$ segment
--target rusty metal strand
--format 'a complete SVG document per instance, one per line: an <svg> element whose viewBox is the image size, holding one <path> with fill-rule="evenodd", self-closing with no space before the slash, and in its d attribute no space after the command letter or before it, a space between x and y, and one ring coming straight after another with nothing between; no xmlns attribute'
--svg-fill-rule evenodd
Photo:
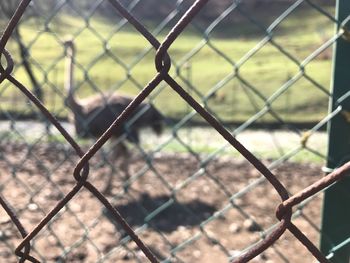
<svg viewBox="0 0 350 263"><path fill-rule="evenodd" d="M83 157L84 153L81 148L71 136L63 127L60 123L56 118L56 117L52 115L36 96L22 84L16 79L10 75L6 78L19 89L27 96L27 98L31 100L44 115L57 129L64 137L70 144L76 152L78 156Z"/></svg>
<svg viewBox="0 0 350 263"><path fill-rule="evenodd" d="M0 84L10 75L13 70L14 66L14 63L10 53L5 49L0 54L0 58L1 60L1 55L4 54L6 60L7 66L5 70L1 64L0 65Z"/></svg>
<svg viewBox="0 0 350 263"><path fill-rule="evenodd" d="M267 167L259 160L227 131L219 122L185 91L170 75L166 75L165 80L185 101L189 104L215 129L234 147L259 171L261 172L274 187L280 196L282 201L287 200L289 196L287 191L283 185L277 179ZM240 257L235 262L247 262L261 253L265 250L271 245L282 235L285 230L286 226L290 220L290 217L289 220L283 220L284 224L283 224L265 240L261 242L256 246Z"/></svg>
<svg viewBox="0 0 350 263"><path fill-rule="evenodd" d="M0 39L0 54L2 54L6 45L14 30L30 2L32 1L30 0L22 0L19 5L14 14L7 25L3 34Z"/></svg>
<svg viewBox="0 0 350 263"><path fill-rule="evenodd" d="M155 59L156 68L158 72L163 71L164 71L162 63L164 55L166 55L168 50L170 46L182 32L188 24L192 21L194 16L205 6L208 1L209 0L197 0L182 17L178 22L171 30L165 38L164 42L162 43L157 52ZM168 68L167 73L169 70Z"/></svg>
<svg viewBox="0 0 350 263"><path fill-rule="evenodd" d="M340 180L344 177L350 174L350 162L347 162L347 163L340 167L335 170L331 173L321 179L317 181L313 184L307 187L303 190L296 194L292 196L287 200L286 200L281 204L285 207L291 207L302 202L303 201L308 198L322 190L334 183Z"/></svg>
<svg viewBox="0 0 350 263"><path fill-rule="evenodd" d="M0 195L0 203L2 207L3 207L5 211L9 216L11 220L15 225L23 238L27 235L27 232L17 217L13 210L7 203L1 194ZM29 254L30 250L30 245L28 242L25 247L25 254ZM22 258L19 262L23 262L24 262L24 258L23 261L22 260Z"/></svg>
<svg viewBox="0 0 350 263"><path fill-rule="evenodd" d="M298 229L295 225L291 223L288 227L288 230L301 242L320 263L329 263L329 261L327 259L313 243Z"/></svg>
<svg viewBox="0 0 350 263"><path fill-rule="evenodd" d="M100 138L96 142L93 146L91 146L84 156L80 159L74 171L74 174L78 175L83 167L87 161L91 159L96 153L107 141L112 135L114 130L124 122L127 120L127 119L133 112L141 102L145 100L145 99L154 89L162 80L161 74L157 74L155 78L142 90L140 92L130 103L120 115L116 119Z"/></svg>
<svg viewBox="0 0 350 263"><path fill-rule="evenodd" d="M50 121L58 130L71 145L80 157L84 154L80 147L64 128L62 126L58 121L47 109L33 94L16 79L10 75L4 76L24 93L39 109ZM0 54L5 54L10 72L12 71L13 67L13 61L9 52L5 51L4 47L9 39L14 29L25 11L26 8L32 0L22 0L6 28L0 40Z"/></svg>
<svg viewBox="0 0 350 263"><path fill-rule="evenodd" d="M39 223L23 240L18 246L15 251L16 255L20 256L24 258L28 259L26 255L21 252L22 248L32 240L47 224L66 204L70 201L81 188L84 185L85 181L79 181L67 195L60 201L58 203Z"/></svg>
<svg viewBox="0 0 350 263"><path fill-rule="evenodd" d="M156 263L160 262L158 260L151 251L143 242L139 237L133 230L117 209L113 207L109 201L93 186L93 185L89 184L85 186L101 201L101 202L111 213L118 222L124 229L145 255L152 263Z"/></svg>
<svg viewBox="0 0 350 263"><path fill-rule="evenodd" d="M292 212L290 209L289 214L285 214L286 219L282 219L278 227L270 234L267 237L252 248L244 253L244 254L233 260L232 263L244 263L248 262L254 258L258 255L262 253L267 249L276 241L280 238L283 233L284 233L291 223L291 218Z"/></svg>
<svg viewBox="0 0 350 263"><path fill-rule="evenodd" d="M109 0L109 2L114 6L112 7L116 8L123 17L128 20L128 22L134 26L149 42L156 50L160 47L161 43L132 15L116 0ZM164 68L168 68L169 71L171 64L170 56L166 53L167 54L163 54L162 59L164 59Z"/></svg>
<svg viewBox="0 0 350 263"><path fill-rule="evenodd" d="M216 130L236 149L261 173L266 177L268 181L272 184L280 196L283 201L288 199L289 195L286 189L267 167L248 150L237 140L233 136L230 132L221 125L218 120L214 117L206 110L190 95L170 76L168 74L164 80L189 104Z"/></svg>
<svg viewBox="0 0 350 263"><path fill-rule="evenodd" d="M127 107L112 124L107 130L96 142L79 161L74 171L74 174L78 175L84 166L113 134L113 130L124 122L132 113L136 108L151 92L161 81L161 74L158 74L134 99ZM103 203L106 207L123 227L128 234L139 247L150 261L153 263L159 262L150 250L135 233L127 223L116 209L113 209L113 207L104 197L101 193L96 190L95 195L99 200L103 200L102 204Z"/></svg>

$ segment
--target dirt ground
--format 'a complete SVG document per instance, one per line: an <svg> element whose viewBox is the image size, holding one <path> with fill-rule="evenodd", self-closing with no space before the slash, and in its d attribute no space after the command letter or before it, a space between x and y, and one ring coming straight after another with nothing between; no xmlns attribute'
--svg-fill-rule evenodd
<svg viewBox="0 0 350 263"><path fill-rule="evenodd" d="M205 156L194 156L190 154L174 154L158 153L148 160L135 153L130 161L132 175L127 193L123 192L121 175L118 168L103 162L101 153L91 160L89 179L97 188L102 189L109 175L114 176L112 193L107 196L128 222L161 261L174 262L229 262L231 258L261 239L272 226L278 222L275 216L275 210L281 200L273 188L248 162L230 157L219 157L205 164ZM43 262L148 262L143 254L113 220L100 202L87 189L82 189L38 235L31 243L31 255ZM67 145L56 143L39 143L32 147L22 143L9 143L1 142L0 147L0 193L13 208L27 231L31 231L59 200L76 185L72 174L78 158ZM294 163L287 162L274 169L274 173L292 195L324 176L319 165ZM275 244L251 262L314 262L313 256L287 231ZM294 222L314 243L318 245L321 202L321 194L295 208ZM0 207L0 262L18 262L13 251L21 239L18 232L4 210Z"/></svg>

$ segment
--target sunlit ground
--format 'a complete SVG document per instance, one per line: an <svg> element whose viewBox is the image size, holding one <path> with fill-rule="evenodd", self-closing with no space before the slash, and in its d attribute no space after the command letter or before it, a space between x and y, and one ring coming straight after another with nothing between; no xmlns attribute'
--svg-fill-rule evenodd
<svg viewBox="0 0 350 263"><path fill-rule="evenodd" d="M285 130L245 130L236 134L236 139L259 158L284 161L288 160L299 162L315 162L320 163L324 162L327 146L327 136L326 132L316 132L311 134L306 131L298 133ZM167 128L159 138L149 129L141 130L141 147L147 152L172 152L176 153L187 152L192 152L199 155L220 156L233 156L239 158L243 158L219 133L212 128L208 127L187 127L174 131L173 129ZM22 142L26 142L30 144L41 143L48 141L61 143L65 143L65 139L59 133L55 127L36 122L17 121L13 123L6 121L0 122L0 138ZM63 127L75 138L75 133L72 125L64 122ZM85 146L92 144L93 140L84 140L78 139L79 143Z"/></svg>

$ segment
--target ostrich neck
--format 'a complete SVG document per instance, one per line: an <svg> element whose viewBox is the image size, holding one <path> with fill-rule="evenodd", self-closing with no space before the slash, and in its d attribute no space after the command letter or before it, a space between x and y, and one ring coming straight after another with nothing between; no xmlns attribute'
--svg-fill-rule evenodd
<svg viewBox="0 0 350 263"><path fill-rule="evenodd" d="M65 89L67 93L66 103L71 109L75 115L77 114L81 114L82 112L82 108L80 104L78 102L74 95L73 84L74 86L74 56L75 56L74 52L74 48L69 48L67 51L66 63L65 82Z"/></svg>

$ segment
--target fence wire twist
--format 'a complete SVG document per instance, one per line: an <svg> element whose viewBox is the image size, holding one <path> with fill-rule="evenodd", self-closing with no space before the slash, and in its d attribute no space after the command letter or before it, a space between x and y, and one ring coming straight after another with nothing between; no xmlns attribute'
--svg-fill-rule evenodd
<svg viewBox="0 0 350 263"><path fill-rule="evenodd" d="M117 117L113 123L103 135L85 153L60 123L31 91L11 75L15 64L10 54L5 47L24 13L32 0L22 0L6 28L0 40L0 55L4 58L0 66L0 84L6 80L13 84L43 113L49 122L53 124L75 151L76 155L80 158L75 167L73 176L76 181L75 185L40 222L35 228L28 231L23 225L4 196L0 196L1 205L13 222L23 239L14 252L21 261L41 262L31 255L31 242L54 218L77 194L82 188L86 188L101 202L137 245L151 262L159 262L156 257L147 246L128 224L119 212L95 186L89 182L89 163L91 159L111 137L114 129L123 125L139 105L163 82L167 83L170 87L182 97L184 101L199 114L233 147L247 160L268 180L280 197L281 201L276 210L276 217L280 222L264 239L253 246L237 257L233 258L233 262L247 262L262 253L268 248L288 230L305 246L319 262L328 262L327 258L319 250L292 221L293 208L301 204L306 200L349 174L350 168L350 163L345 164L303 190L291 196L286 188L268 168L235 138L235 134L227 130L216 117L204 107L169 74L171 66L171 57L168 53L171 46L197 14L207 4L208 0L198 0L193 3L169 32L163 42L159 42L155 36L122 5L116 0L108 0L112 5L152 46L156 50L155 61L156 74L127 107L121 115ZM233 64L236 71L233 75L243 81L239 74L239 68L255 53L268 42L298 65L299 73L288 81L276 94L268 99L262 96L266 106L255 116L244 125L248 125L265 113L268 112L279 118L269 106L276 98L301 77L306 78L316 86L323 90L323 88L304 72L305 66L315 57L335 42L339 37L347 37L348 32L345 27L348 21L335 21L333 17L328 17L335 23L339 24L341 30L301 63L276 43L272 36L272 32L276 26L298 6L305 0L298 0L266 30L266 37L237 63ZM339 100L339 106L336 111L329 115L313 128L310 132L316 131L336 115L342 113L341 104L350 94L346 94ZM230 10L238 7L240 1L235 1ZM206 96L209 98L219 88L221 84ZM224 12L216 23L219 23L226 14ZM305 136L303 147L306 146L307 134ZM206 34L210 34L211 28L207 28ZM7 62L4 67L3 62ZM327 91L323 91L330 95Z"/></svg>

